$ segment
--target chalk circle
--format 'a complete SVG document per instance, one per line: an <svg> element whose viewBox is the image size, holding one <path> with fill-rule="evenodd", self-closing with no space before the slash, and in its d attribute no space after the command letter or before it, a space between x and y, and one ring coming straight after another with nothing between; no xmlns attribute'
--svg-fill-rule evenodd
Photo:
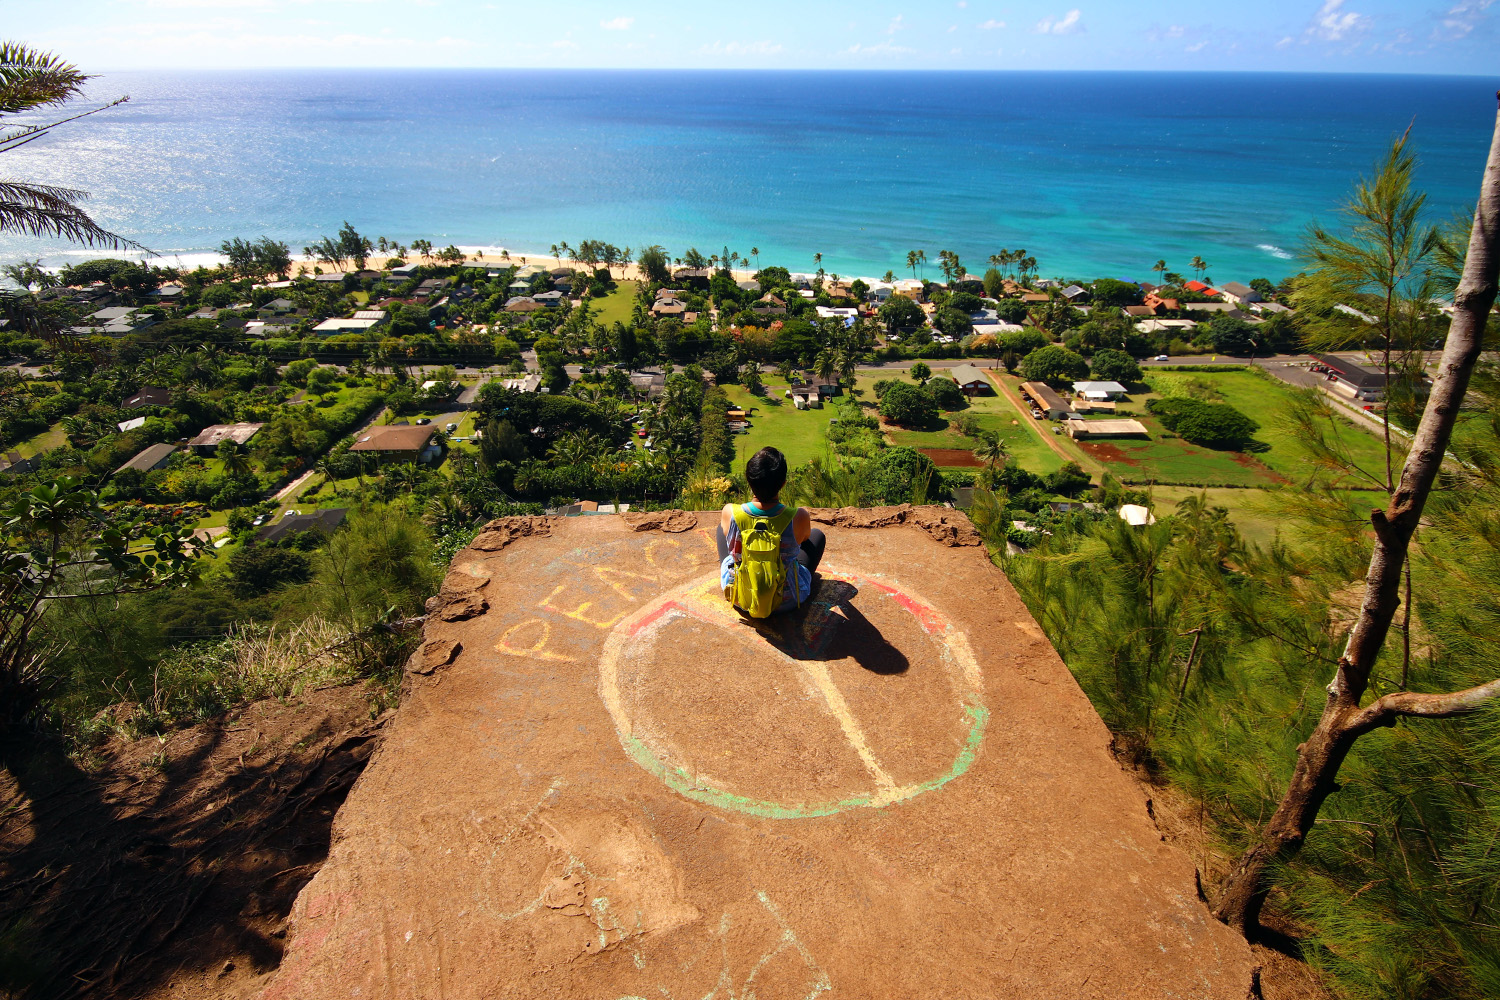
<svg viewBox="0 0 1500 1000"><path fill-rule="evenodd" d="M668 759L637 736L620 688L622 662L633 647L649 641L670 622L689 619L728 630L744 630L749 626L724 598L716 575L668 591L618 623L605 640L599 666L599 690L627 755L677 793L701 803L767 818L797 819L827 816L854 809L885 807L941 788L965 773L974 761L990 715L981 700L982 676L966 635L930 603L904 589L869 577L824 568L819 595L828 589L829 581L839 581L883 595L909 615L931 642L955 690L965 729L960 749L947 768L921 781L898 783L887 777L864 743L858 724L852 717L820 656L796 656L825 701L828 710L838 719L848 740L872 772L873 789L825 801L782 801L739 794L688 766L688 761ZM826 643L825 633L835 627L832 605L815 595L801 622L801 640L809 651Z"/></svg>

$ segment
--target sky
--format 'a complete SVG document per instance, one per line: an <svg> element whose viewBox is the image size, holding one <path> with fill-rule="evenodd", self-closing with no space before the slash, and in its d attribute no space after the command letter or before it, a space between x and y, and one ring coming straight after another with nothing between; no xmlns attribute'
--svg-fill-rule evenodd
<svg viewBox="0 0 1500 1000"><path fill-rule="evenodd" d="M58 52L87 70L303 67L450 67L1077 70L1182 70L1405 73L1492 75L1500 71L1500 6L1498 0L1261 0L1234 3L1110 0L942 0L917 3L880 0L759 0L753 3L674 3L663 0L572 0L566 5L515 0L0 0L1 36Z"/></svg>

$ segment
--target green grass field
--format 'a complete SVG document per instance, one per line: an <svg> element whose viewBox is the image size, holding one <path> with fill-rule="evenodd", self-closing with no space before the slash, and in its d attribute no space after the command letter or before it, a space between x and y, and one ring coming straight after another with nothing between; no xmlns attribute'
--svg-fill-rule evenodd
<svg viewBox="0 0 1500 1000"><path fill-rule="evenodd" d="M824 431L836 412L830 409L797 410L791 400L781 395L787 388L786 381L774 376L763 376L766 392L764 397L753 396L740 385L728 385L723 388L732 405L748 410L750 426L749 434L732 436L736 452L735 468L740 469L748 458L763 447L774 446L784 453L790 468L805 465L814 458L827 458L827 449Z"/></svg>
<svg viewBox="0 0 1500 1000"><path fill-rule="evenodd" d="M892 430L891 437L898 445L927 448L954 448L972 450L979 442L961 435L950 422L964 412L973 414L983 429L998 435L1006 445L1007 454L1015 458L1022 468L1039 475L1047 475L1061 467L1065 460L1048 447L1041 435L1047 431L1027 415L1020 414L1001 394L995 394L973 397L967 410L943 414L950 424L947 429L932 431ZM863 399L873 400L875 375L861 373L855 387L864 391Z"/></svg>
<svg viewBox="0 0 1500 1000"><path fill-rule="evenodd" d="M589 300L589 305L594 319L605 327L610 327L616 321L628 323L632 315L638 283L633 281L619 281L615 290L602 298Z"/></svg>
<svg viewBox="0 0 1500 1000"><path fill-rule="evenodd" d="M30 458L66 443L67 437L60 422L54 424L45 431L16 445L15 448L23 458Z"/></svg>
<svg viewBox="0 0 1500 1000"><path fill-rule="evenodd" d="M1185 485L1210 484L1237 487L1266 487L1303 480L1313 467L1310 452L1300 443L1288 413L1294 390L1282 383L1248 372L1170 373L1170 377L1199 381L1217 394L1216 401L1226 402L1261 425L1254 438L1267 448L1261 452L1239 453L1205 448L1172 436L1146 409L1146 402L1160 396L1155 392L1134 393L1120 407L1116 416L1138 419L1147 427L1150 440L1120 439L1089 442L1061 441L1065 450L1082 452L1106 467L1122 481ZM1340 418L1336 430L1362 467L1383 468L1381 444L1372 435Z"/></svg>

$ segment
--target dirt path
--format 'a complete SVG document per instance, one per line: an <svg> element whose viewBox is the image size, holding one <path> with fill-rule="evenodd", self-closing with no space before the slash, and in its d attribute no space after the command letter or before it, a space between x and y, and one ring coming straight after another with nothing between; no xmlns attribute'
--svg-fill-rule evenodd
<svg viewBox="0 0 1500 1000"><path fill-rule="evenodd" d="M1103 465L1086 455L1081 456L1070 453L1049 433L1038 434L1046 445L1066 462L1076 462L1092 475L1102 477L1107 470ZM1009 388L994 370L985 369L986 375L995 384L997 391L1013 405L1022 419L1035 422L1030 413L1030 409Z"/></svg>
<svg viewBox="0 0 1500 1000"><path fill-rule="evenodd" d="M710 518L680 513L499 521L457 556L431 614L400 713L337 819L331 857L295 903L285 961L263 995L270 1000L337 996L481 998L804 997L1102 998L1244 998L1253 962L1245 943L1212 919L1195 893L1192 861L1162 840L1141 789L1109 756L1109 734L965 520L950 510L888 508L816 515L830 537L819 590L807 609L751 628L730 612L718 591Z"/></svg>

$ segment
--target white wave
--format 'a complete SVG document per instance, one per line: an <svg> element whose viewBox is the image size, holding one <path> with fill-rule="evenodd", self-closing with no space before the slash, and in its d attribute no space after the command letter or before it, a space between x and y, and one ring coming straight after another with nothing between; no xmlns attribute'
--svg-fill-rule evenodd
<svg viewBox="0 0 1500 1000"><path fill-rule="evenodd" d="M1294 254L1274 245L1268 244L1258 244L1257 248L1266 252L1275 258L1286 260L1294 259Z"/></svg>

